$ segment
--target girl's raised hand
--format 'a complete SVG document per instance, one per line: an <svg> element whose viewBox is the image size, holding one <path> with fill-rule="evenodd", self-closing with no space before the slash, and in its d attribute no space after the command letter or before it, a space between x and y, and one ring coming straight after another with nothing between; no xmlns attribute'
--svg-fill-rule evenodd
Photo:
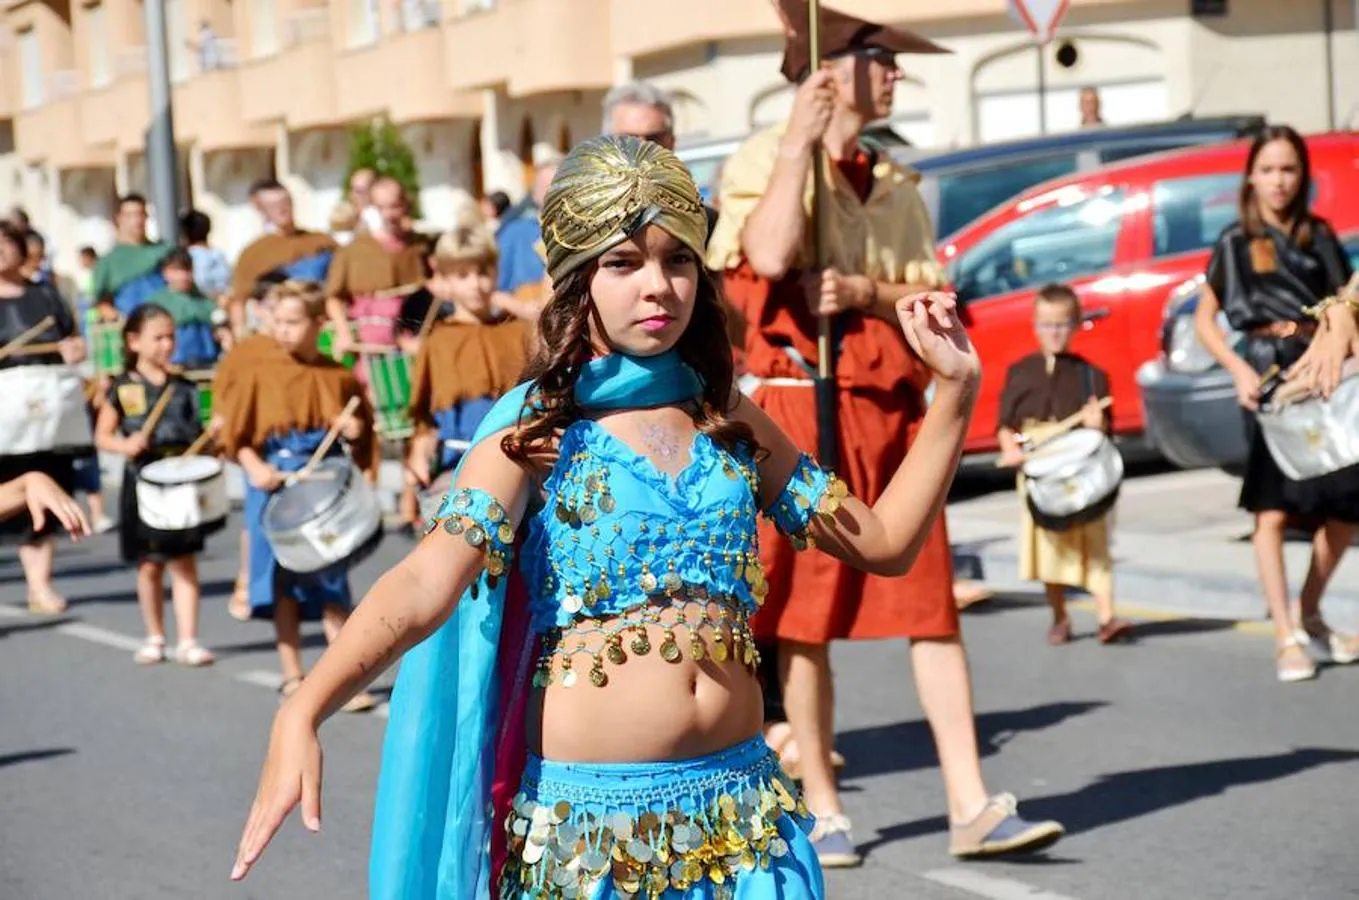
<svg viewBox="0 0 1359 900"><path fill-rule="evenodd" d="M906 296L897 301L896 308L904 335L911 348L941 380L958 383L974 381L980 377L981 367L980 360L958 316L956 295L944 292L928 292Z"/></svg>

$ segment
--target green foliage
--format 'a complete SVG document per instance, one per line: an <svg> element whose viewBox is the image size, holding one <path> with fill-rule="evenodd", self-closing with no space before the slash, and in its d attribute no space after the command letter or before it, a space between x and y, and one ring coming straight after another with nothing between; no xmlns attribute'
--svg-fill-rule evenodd
<svg viewBox="0 0 1359 900"><path fill-rule="evenodd" d="M402 184L410 200L412 218L419 218L420 179L418 169L413 152L395 125L384 118L351 126L349 162L345 178L346 186L355 170L370 168L379 175L393 177Z"/></svg>

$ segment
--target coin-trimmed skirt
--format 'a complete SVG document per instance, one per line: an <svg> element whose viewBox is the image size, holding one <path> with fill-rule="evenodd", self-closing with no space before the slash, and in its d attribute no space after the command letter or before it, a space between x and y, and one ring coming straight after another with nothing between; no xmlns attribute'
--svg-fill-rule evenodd
<svg viewBox="0 0 1359 900"><path fill-rule="evenodd" d="M534 897L591 900L635 897L690 900L824 900L822 872L807 836L813 823L794 785L762 739L757 737L717 753L678 762L596 764L554 762L529 754L521 786L506 820L509 855L500 879L500 900Z"/></svg>

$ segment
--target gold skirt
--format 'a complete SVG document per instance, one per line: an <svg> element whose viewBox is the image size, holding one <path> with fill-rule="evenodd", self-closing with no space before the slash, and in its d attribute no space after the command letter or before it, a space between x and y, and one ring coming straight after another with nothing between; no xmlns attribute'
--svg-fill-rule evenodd
<svg viewBox="0 0 1359 900"><path fill-rule="evenodd" d="M1113 587L1112 561L1109 550L1109 522L1113 511L1095 520L1060 532L1042 528L1034 522L1027 503L1023 474L1017 476L1020 504L1019 573L1020 579L1081 588L1092 594L1111 595Z"/></svg>

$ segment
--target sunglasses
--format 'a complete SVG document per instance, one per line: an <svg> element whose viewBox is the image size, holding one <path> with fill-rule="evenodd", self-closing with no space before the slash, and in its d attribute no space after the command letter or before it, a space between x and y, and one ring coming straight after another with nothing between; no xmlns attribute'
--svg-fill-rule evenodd
<svg viewBox="0 0 1359 900"><path fill-rule="evenodd" d="M648 133L633 133L630 135L642 140L660 144L664 144L672 138L672 133L670 129L665 129L654 132Z"/></svg>

